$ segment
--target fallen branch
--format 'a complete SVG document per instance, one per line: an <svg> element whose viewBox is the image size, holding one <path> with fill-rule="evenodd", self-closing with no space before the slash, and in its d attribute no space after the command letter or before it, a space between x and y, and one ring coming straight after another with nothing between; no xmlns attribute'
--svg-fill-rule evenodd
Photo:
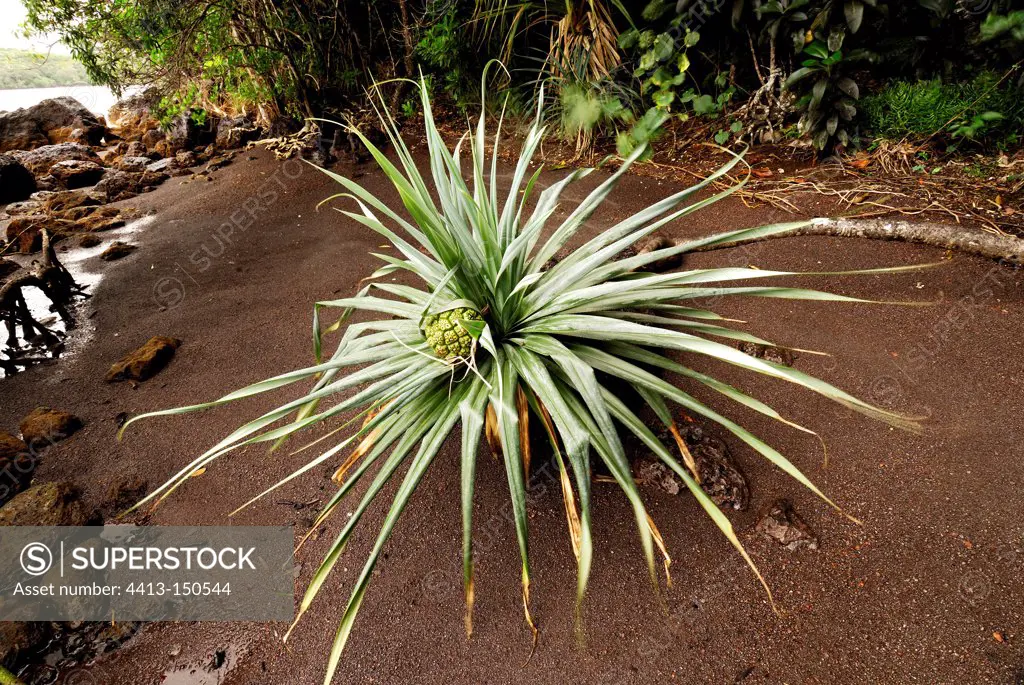
<svg viewBox="0 0 1024 685"><path fill-rule="evenodd" d="M913 223L902 221L833 219L818 219L806 226L770 236L746 239L700 248L693 251L708 251L739 246L781 237L814 236L849 237L910 242L950 250L954 250L995 260L1014 266L1024 266L1024 239L973 230L957 225L929 223Z"/></svg>

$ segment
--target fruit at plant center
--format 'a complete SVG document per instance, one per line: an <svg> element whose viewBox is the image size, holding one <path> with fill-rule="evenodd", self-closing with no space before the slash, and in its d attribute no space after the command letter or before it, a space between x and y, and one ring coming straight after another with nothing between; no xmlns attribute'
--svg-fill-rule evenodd
<svg viewBox="0 0 1024 685"><path fill-rule="evenodd" d="M469 360L472 356L474 339L472 335L460 324L458 320L482 321L481 315L472 309L464 307L452 309L425 317L423 321L423 330L427 342L438 356L446 361L457 359Z"/></svg>

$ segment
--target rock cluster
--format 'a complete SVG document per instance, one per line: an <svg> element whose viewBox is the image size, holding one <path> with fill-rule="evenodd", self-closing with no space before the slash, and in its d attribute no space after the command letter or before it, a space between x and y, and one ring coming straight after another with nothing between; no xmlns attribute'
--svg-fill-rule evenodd
<svg viewBox="0 0 1024 685"><path fill-rule="evenodd" d="M128 199L151 190L172 177L191 174L196 178L231 162L226 150L246 144L263 134L250 117L242 116L217 119L186 110L164 125L153 115L158 96L148 90L114 104L107 119L93 114L71 97L48 99L32 107L0 113L0 232L9 252L31 253L41 249L41 232L46 229L54 242L70 237L121 227L128 218L122 209L102 206ZM202 165L206 167L193 174L193 169Z"/></svg>
<svg viewBox="0 0 1024 685"><path fill-rule="evenodd" d="M28 200L8 205L6 211L9 218L4 233L10 252L31 253L41 249L42 241L41 236L44 229L49 230L51 237L58 240L73 234L89 234L121 227L133 215L132 211L106 205L110 196L104 189L97 186L89 189L78 189L67 191L39 191L32 194Z"/></svg>
<svg viewBox="0 0 1024 685"><path fill-rule="evenodd" d="M56 440L69 436L83 425L81 420L66 412L39 407L24 418L20 428L24 440L4 430L0 430L0 536L5 526L96 526L113 517L120 515L143 498L148 488L147 480L131 473L125 473L111 481L104 496L97 501L87 499L78 485L62 476L56 480L32 480L37 466L48 459L47 449ZM78 665L90 662L100 655L116 649L141 628L138 622L92 622L0 621L0 667L18 675L17 682L32 683L54 682Z"/></svg>

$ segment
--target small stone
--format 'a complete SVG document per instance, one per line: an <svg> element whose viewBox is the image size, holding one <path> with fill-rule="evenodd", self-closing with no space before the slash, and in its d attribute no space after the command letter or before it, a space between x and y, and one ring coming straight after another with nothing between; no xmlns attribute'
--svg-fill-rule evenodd
<svg viewBox="0 0 1024 685"><path fill-rule="evenodd" d="M83 248L91 248L100 245L102 241L98 236L90 233L83 235L79 238L78 245Z"/></svg>
<svg viewBox="0 0 1024 685"><path fill-rule="evenodd" d="M160 129L151 129L142 134L141 143L147 151L154 151L158 144L166 138L165 134Z"/></svg>
<svg viewBox="0 0 1024 685"><path fill-rule="evenodd" d="M148 482L144 479L137 476L125 476L113 482L108 489L104 505L107 509L115 513L119 513L135 504L143 498L148 488Z"/></svg>
<svg viewBox="0 0 1024 685"><path fill-rule="evenodd" d="M106 261L113 261L121 259L127 256L136 250L137 246L120 241L116 241L100 254L100 258Z"/></svg>
<svg viewBox="0 0 1024 685"><path fill-rule="evenodd" d="M124 152L124 157L139 157L147 159L147 164L149 160L147 156L147 149L145 145L141 140L129 142Z"/></svg>
<svg viewBox="0 0 1024 685"><path fill-rule="evenodd" d="M717 505L739 510L746 510L750 497L749 488L745 477L733 459L727 445L719 439L710 435L701 427L691 424L686 424L681 428L681 433L695 463L702 488Z"/></svg>
<svg viewBox="0 0 1024 685"><path fill-rule="evenodd" d="M181 150L175 154L175 162L178 167L186 168L194 166L198 163L195 153L189 150Z"/></svg>
<svg viewBox="0 0 1024 685"><path fill-rule="evenodd" d="M151 154L159 158L171 158L175 153L176 149L171 141L165 138L157 142L152 151Z"/></svg>
<svg viewBox="0 0 1024 685"><path fill-rule="evenodd" d="M162 173L167 171L174 166L176 160L173 158L165 158L151 163L146 166L145 171L156 173Z"/></svg>
<svg viewBox="0 0 1024 685"><path fill-rule="evenodd" d="M80 231L87 232L100 232L119 228L125 226L125 221L118 213L113 216L109 216L106 212L95 212L78 220L76 228ZM109 209L117 209L115 208L106 208Z"/></svg>
<svg viewBox="0 0 1024 685"><path fill-rule="evenodd" d="M60 441L69 437L84 426L82 420L69 413L52 409L42 405L34 410L22 420L19 428L25 442L31 446Z"/></svg>
<svg viewBox="0 0 1024 685"><path fill-rule="evenodd" d="M7 205L4 210L8 216L12 217L14 216L36 214L43 210L42 206L38 201L26 200L19 202L15 202Z"/></svg>
<svg viewBox="0 0 1024 685"><path fill-rule="evenodd" d="M47 145L28 151L18 151L11 153L19 162L37 177L48 174L50 168L60 162L68 160L76 160L98 162L100 157L89 147L80 143L67 142L58 144Z"/></svg>
<svg viewBox="0 0 1024 685"><path fill-rule="evenodd" d="M116 363L112 365L106 377L106 382L112 382L128 380L143 381L150 378L164 368L174 356L176 350L181 344L180 340L164 336L154 336L142 346L132 352Z"/></svg>
<svg viewBox="0 0 1024 685"><path fill-rule="evenodd" d="M98 521L97 512L89 510L81 503L79 490L68 482L51 482L33 486L20 493L0 509L0 526L78 526L89 525Z"/></svg>
<svg viewBox="0 0 1024 685"><path fill-rule="evenodd" d="M633 462L632 467L634 478L637 484L644 487L657 487L672 495L677 495L684 485L676 474L661 461L652 457L639 459Z"/></svg>
<svg viewBox="0 0 1024 685"><path fill-rule="evenodd" d="M788 501L780 499L776 501L758 523L756 527L759 532L783 546L790 551L795 551L801 548L812 550L818 550L818 538L804 521L793 509Z"/></svg>
<svg viewBox="0 0 1024 685"><path fill-rule="evenodd" d="M104 196L107 202L114 202L134 197L164 182L169 178L168 174L161 172L153 172L148 170L138 171L110 170L96 186L94 190Z"/></svg>
<svg viewBox="0 0 1024 685"><path fill-rule="evenodd" d="M784 348L749 342L741 342L737 347L742 353L770 362L787 366L793 366L796 357L791 350Z"/></svg>
<svg viewBox="0 0 1024 685"><path fill-rule="evenodd" d="M206 171L214 171L230 164L232 160L227 156L218 156L209 161L206 167Z"/></svg>
<svg viewBox="0 0 1024 685"><path fill-rule="evenodd" d="M44 209L51 212L63 211L88 207L94 207L104 204L104 197L100 194L90 190L77 189L45 193L47 194L38 193L33 197L38 197Z"/></svg>
<svg viewBox="0 0 1024 685"><path fill-rule="evenodd" d="M70 222L77 222L87 218L98 217L108 218L115 217L119 214L119 208L108 206L82 206L56 211L51 213L55 218Z"/></svg>

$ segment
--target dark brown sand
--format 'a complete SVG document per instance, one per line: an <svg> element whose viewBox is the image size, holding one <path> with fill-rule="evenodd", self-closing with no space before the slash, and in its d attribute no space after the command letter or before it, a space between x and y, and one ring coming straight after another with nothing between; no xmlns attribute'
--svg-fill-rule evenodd
<svg viewBox="0 0 1024 685"><path fill-rule="evenodd" d="M831 450L827 469L817 440L746 411L727 407L742 422L780 449L864 526L854 525L734 440L729 443L751 482L752 507L730 516L773 589L784 616L774 616L759 584L690 497L647 491L647 501L671 552L674 586L662 611L648 583L631 514L617 487L597 485L594 501L595 562L585 609L585 644L573 634L574 566L558 489L539 475L531 515L534 615L542 632L535 654L521 614L516 537L504 515L508 492L500 464L486 455L478 471L475 634L468 641L463 632L457 449L446 447L403 517L377 570L336 683L800 683L1024 683L1024 463L1022 275L970 256L953 256L944 267L911 274L795 279L799 284L884 300L938 301L934 307L911 307L762 300L722 302L720 311L750 322L749 330L781 343L829 352L833 357L800 355L795 365L883 405L930 417L923 436L891 430L790 386L715 367L721 377L768 400L789 417L819 431ZM256 161L241 155L211 183L168 184L130 203L155 212L156 220L136 237L140 250L109 268L89 304L96 335L78 355L0 382L0 425L10 429L33 407L44 403L78 413L86 429L47 453L36 479L72 478L99 502L111 480L142 475L153 487L235 427L287 393L201 414L154 420L138 425L118 444L116 416L208 400L243 385L311 362L310 318L313 300L351 294L378 263L367 254L382 244L376 234L315 203L338 189L325 176L295 161L285 167L259 152ZM128 646L76 676L75 684L143 685L151 683L319 684L336 625L383 513L378 506L367 519L323 593L286 646L279 641L284 625L219 624L152 624ZM153 514L152 524L226 524L229 511L303 462L299 458L255 448L233 453L190 482ZM691 264L813 270L860 268L942 260L942 251L901 244L797 237L739 251L699 254ZM232 519L237 524L295 524L300 534L316 508L297 510L290 502L323 501L332 491L329 464ZM185 341L167 370L137 388L102 381L109 365L153 335L171 335ZM787 497L821 537L821 550L789 552L753 531L759 512L778 497ZM673 228L688 237L791 218L726 200ZM592 224L598 228L670 193L672 185L630 176ZM300 591L340 525L332 520L325 535L301 551ZM233 215L244 220L247 206L258 213L252 225L225 238L216 231ZM380 173L369 172L358 180L373 193L395 199ZM219 649L227 654L220 670L203 669ZM576 188L564 206L584 196Z"/></svg>

